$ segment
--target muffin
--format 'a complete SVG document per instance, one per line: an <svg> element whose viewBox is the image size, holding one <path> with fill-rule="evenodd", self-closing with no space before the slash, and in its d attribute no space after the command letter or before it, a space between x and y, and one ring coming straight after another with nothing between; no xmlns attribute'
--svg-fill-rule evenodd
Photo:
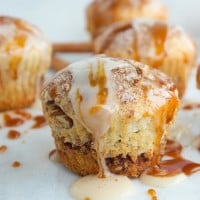
<svg viewBox="0 0 200 200"><path fill-rule="evenodd" d="M179 101L176 88L172 81L164 74L143 64L130 60L126 60L107 57L102 55L72 64L55 75L53 79L46 83L41 93L42 104L45 117L51 128L57 150L64 165L74 172L83 175L99 173L99 177L103 177L110 173L119 174L131 177L137 177L148 167L157 163L162 155L165 144L165 137L179 105Z"/></svg>
<svg viewBox="0 0 200 200"><path fill-rule="evenodd" d="M108 27L111 24L115 22L133 19L142 17L147 18L151 18L155 19L166 20L168 15L166 7L158 0L93 0L88 6L86 11L87 17L87 29L93 38L95 37Z"/></svg>
<svg viewBox="0 0 200 200"><path fill-rule="evenodd" d="M169 25L165 21L142 19L136 19L136 20L118 23L112 25L94 41L94 48L96 53L103 53L109 56L122 58L133 59L149 65L154 68L158 69L165 73L172 78L175 83L177 87L179 92L179 96L182 97L186 89L189 76L192 70L196 63L196 59L197 51L196 46L191 38L184 31L181 27Z"/></svg>
<svg viewBox="0 0 200 200"><path fill-rule="evenodd" d="M51 59L51 45L41 31L37 28L29 23L16 18L1 16L0 19L0 94L1 92L0 101L0 111L6 111L4 110L23 108L29 106L34 102L36 95L38 86L41 78L49 66Z"/></svg>

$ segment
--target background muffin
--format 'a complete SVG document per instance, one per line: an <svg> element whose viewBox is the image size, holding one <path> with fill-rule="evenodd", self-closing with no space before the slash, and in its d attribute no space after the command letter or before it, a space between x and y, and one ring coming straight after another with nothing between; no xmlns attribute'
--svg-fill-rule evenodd
<svg viewBox="0 0 200 200"><path fill-rule="evenodd" d="M98 56L87 60L72 64L60 72L50 81L46 83L41 95L44 113L47 120L51 128L58 152L63 162L68 168L77 173L83 175L99 173L102 177L108 172L125 175L131 177L137 177L145 169L159 160L165 144L165 138L168 128L172 121L176 112L179 102L177 95L177 91L172 81L160 72L142 64L129 60L122 60L102 56Z"/></svg>
<svg viewBox="0 0 200 200"><path fill-rule="evenodd" d="M155 20L142 19L138 19L133 21L123 22L112 25L102 34L95 40L94 47L96 53L104 53L109 56L133 59L149 65L162 71L171 77L177 86L179 92L179 96L182 97L184 93L187 86L188 79L193 67L195 66L196 62L197 49L193 41L184 31L181 27L168 25L166 22Z"/></svg>
<svg viewBox="0 0 200 200"><path fill-rule="evenodd" d="M94 0L87 8L87 28L92 37L95 37L108 27L111 24L120 21L128 20L143 17L149 18L166 20L167 18L167 10L165 6L158 0Z"/></svg>
<svg viewBox="0 0 200 200"><path fill-rule="evenodd" d="M41 31L37 28L29 23L16 18L1 16L0 19L0 94L1 92L0 101L0 111L11 109L21 108L26 107L30 105L34 102L36 96L37 86L42 76L49 66L51 59L51 45Z"/></svg>

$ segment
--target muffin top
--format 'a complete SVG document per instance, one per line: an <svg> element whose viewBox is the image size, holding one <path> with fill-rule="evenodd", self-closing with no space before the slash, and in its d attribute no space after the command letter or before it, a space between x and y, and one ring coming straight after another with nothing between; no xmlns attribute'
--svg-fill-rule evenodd
<svg viewBox="0 0 200 200"><path fill-rule="evenodd" d="M178 105L177 91L173 82L165 75L155 69L151 69L146 65L134 61L107 57L103 55L99 55L83 61L72 64L58 73L56 75L53 79L46 83L42 92L41 97L44 103L54 103L61 108L61 110L69 116L75 115L78 121L91 133L95 134L96 138L101 137L109 128L109 121L116 115L122 115L136 120L152 115L169 101L175 102L172 105ZM73 113L69 113L69 107L73 107Z"/></svg>
<svg viewBox="0 0 200 200"><path fill-rule="evenodd" d="M133 19L140 17L144 17L163 20L167 19L167 10L165 6L158 0L103 0L95 0L88 6L87 11L87 27L92 36L95 37L105 29L109 25L115 22Z"/></svg>
<svg viewBox="0 0 200 200"><path fill-rule="evenodd" d="M11 53L12 51L19 50L25 48L33 48L35 44L36 45L40 45L41 48L46 45L47 41L46 37L44 35L36 26L32 25L25 21L16 18L4 16L0 16L0 49L1 53Z"/></svg>
<svg viewBox="0 0 200 200"><path fill-rule="evenodd" d="M42 32L36 27L32 25L25 21L16 18L5 16L0 16L0 51L1 55L0 56L1 62L0 67L1 69L10 68L16 68L21 61L27 56L28 56L28 53L35 50L39 52L41 56L41 60L45 59L49 60L50 57L45 55L49 55L51 50L50 45L50 44Z"/></svg>
<svg viewBox="0 0 200 200"><path fill-rule="evenodd" d="M189 64L192 66L194 65L196 58L196 47L193 40L190 37L182 28L178 26L170 25L166 22L158 20L148 19L134 19L136 20L116 23L112 25L102 34L95 40L94 47L96 53L104 53L110 56L127 58L132 59L146 63L153 67L158 68L161 66L164 61L164 59L170 55L172 57L180 57L182 54L185 55L184 62Z"/></svg>

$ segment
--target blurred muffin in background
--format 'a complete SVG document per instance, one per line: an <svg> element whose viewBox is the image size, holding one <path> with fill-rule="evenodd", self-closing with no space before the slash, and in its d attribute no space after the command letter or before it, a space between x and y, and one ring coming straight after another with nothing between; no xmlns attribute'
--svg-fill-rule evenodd
<svg viewBox="0 0 200 200"><path fill-rule="evenodd" d="M55 75L52 80L46 83L42 91L41 98L45 117L51 128L58 153L64 165L74 172L83 175L99 173L99 176L103 177L110 173L120 174L130 177L138 177L146 168L157 163L162 155L164 149L169 126L171 125L179 105L179 101L176 88L173 82L164 74L143 64L134 61L114 58L103 56L97 56L92 58L72 64Z"/></svg>
<svg viewBox="0 0 200 200"><path fill-rule="evenodd" d="M158 0L93 0L87 8L86 15L87 13L87 29L93 38L97 36L98 35L110 25L115 22L133 19L142 17L145 18L150 18L155 19L166 20L168 16L167 10L165 6Z"/></svg>
<svg viewBox="0 0 200 200"><path fill-rule="evenodd" d="M184 94L190 74L192 70L196 63L197 54L197 50L196 46L194 42L184 31L181 27L175 26L170 25L163 21L158 20L144 19L136 19L132 21L119 22L112 25L100 35L96 39L94 42L94 49L95 53L103 53L109 56L122 58L133 59L149 65L150 66L160 70L165 73L170 77L171 77L177 86L179 92L179 96L182 97Z"/></svg>
<svg viewBox="0 0 200 200"><path fill-rule="evenodd" d="M38 84L39 84L40 80L49 66L51 61L51 45L41 31L36 27L23 20L11 17L4 16L0 16L0 94L0 111L6 111L4 110L23 108L31 105L34 101L36 96Z"/></svg>

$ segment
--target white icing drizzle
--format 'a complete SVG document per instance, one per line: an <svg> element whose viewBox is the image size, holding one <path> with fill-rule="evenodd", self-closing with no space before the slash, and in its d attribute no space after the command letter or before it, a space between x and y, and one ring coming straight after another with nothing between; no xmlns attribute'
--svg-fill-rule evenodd
<svg viewBox="0 0 200 200"><path fill-rule="evenodd" d="M117 111L119 107L117 101L115 97L113 85L111 79L110 81L111 75L111 70L115 68L122 68L127 66L131 67L129 63L123 60L118 61L102 56L98 56L100 57L95 57L90 59L86 62L84 61L73 64L68 67L68 69L72 74L73 79L73 83L71 89L69 93L69 97L72 103L73 108L76 116L80 122L82 124L98 139L107 131L109 127L109 123L111 119L113 114ZM100 65L102 65L105 72L106 83L105 88L107 89L108 93L105 104L98 104L96 101L98 93L98 85L94 87L90 85L89 77L90 70L92 70L94 79L97 75L97 71ZM79 103L76 98L77 89L82 97L82 101ZM90 109L95 106L99 108L98 111L92 114L90 113ZM134 77L133 77L133 73L130 78L136 78L137 75L137 71Z"/></svg>
<svg viewBox="0 0 200 200"><path fill-rule="evenodd" d="M79 179L74 183L72 185L70 189L70 192L73 197L77 200L83 200L87 199L94 200L124 200L133 199L134 190L134 186L130 179L124 176L114 175L104 178L99 178L96 176L90 175Z"/></svg>
<svg viewBox="0 0 200 200"><path fill-rule="evenodd" d="M156 187L163 188L175 185L185 180L188 177L185 174L181 173L182 174L177 174L173 176L158 177L149 175L144 172L140 177L140 181L144 184L152 187Z"/></svg>
<svg viewBox="0 0 200 200"><path fill-rule="evenodd" d="M97 158L100 169L99 170L99 176L102 177L107 176L110 174L105 162L105 158L103 150L104 146L104 135L110 127L110 121L113 115L119 108L119 104L115 97L116 93L113 87L113 80L111 81L112 74L112 69L128 67L133 68L130 63L124 60L117 60L102 56L98 56L90 59L86 62L84 61L70 65L67 69L71 74L72 72L73 82L69 94L69 98L71 101L77 119L88 131L92 133L95 139L94 143L97 154ZM138 78L137 72L135 69L135 74L131 74L126 76L127 80ZM105 90L107 94L103 96L103 101L102 98L102 94L99 93ZM103 103L97 101L100 95L100 99ZM94 112L92 111L94 108Z"/></svg>

